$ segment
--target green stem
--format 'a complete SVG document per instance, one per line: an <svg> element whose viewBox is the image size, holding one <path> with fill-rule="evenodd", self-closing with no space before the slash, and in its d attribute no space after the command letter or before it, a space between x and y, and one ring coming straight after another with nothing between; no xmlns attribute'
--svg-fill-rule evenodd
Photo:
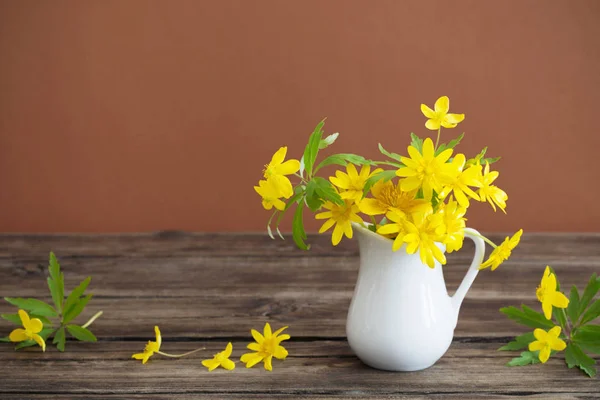
<svg viewBox="0 0 600 400"><path fill-rule="evenodd" d="M493 248L497 248L497 245L490 240L484 236L480 234L472 234L475 236L479 237L485 241L487 243Z"/></svg>
<svg viewBox="0 0 600 400"><path fill-rule="evenodd" d="M373 226L374 224L375 229L377 229L377 225L378 225L376 220L374 216L372 215L370 216Z"/></svg>
<svg viewBox="0 0 600 400"><path fill-rule="evenodd" d="M438 132L435 146L435 150L437 150L440 138L441 130L441 125L440 128L439 127Z"/></svg>
<svg viewBox="0 0 600 400"><path fill-rule="evenodd" d="M571 328L568 317L566 313L564 308L560 310L563 314L565 321L566 325L565 330L566 337L570 339L571 333Z"/></svg>
<svg viewBox="0 0 600 400"><path fill-rule="evenodd" d="M204 350L207 348L203 347L192 351L181 354L175 354L177 355L167 353L160 351L155 352L159 354L160 354L167 357L176 358L184 357L191 354L195 353L199 351Z"/></svg>
<svg viewBox="0 0 600 400"><path fill-rule="evenodd" d="M86 328L89 326L98 318L103 314L103 311L100 311L93 316L83 325L82 324L82 328Z"/></svg>

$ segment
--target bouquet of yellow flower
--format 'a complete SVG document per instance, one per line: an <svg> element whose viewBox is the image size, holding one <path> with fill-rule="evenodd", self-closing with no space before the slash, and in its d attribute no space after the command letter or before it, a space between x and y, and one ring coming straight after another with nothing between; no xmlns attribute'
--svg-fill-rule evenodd
<svg viewBox="0 0 600 400"><path fill-rule="evenodd" d="M388 151L379 143L379 150L388 159L374 162L356 154L333 154L317 163L319 152L335 142L339 134L335 133L324 137L324 120L319 123L311 135L300 160L292 159L285 161L288 147L281 147L265 167L262 180L254 188L262 198L262 205L267 210L275 209L267 224L267 232L273 238L273 228L282 237L279 227L282 216L295 205L292 233L294 241L300 249L308 249L303 220L305 207L316 213L316 219L325 221L318 233L323 233L332 228L332 244L337 246L343 237L353 238L353 222L393 240L392 248L395 252L405 244L407 253L412 254L418 252L423 263L434 269L435 259L443 265L447 262L445 256L435 243L443 243L449 253L458 250L463 246L466 212L472 201L489 203L494 211L506 209L507 194L494 184L500 173L489 168L498 158L485 158L487 147L470 159L454 150L463 138L462 134L446 143L440 143L442 128L454 128L465 118L463 114L449 114L449 97L443 96L436 100L434 110L422 103L421 110L427 119L424 127L437 133L435 144L431 138L423 139L412 133L407 157ZM480 270L489 267L494 270L507 259L520 240L522 229L499 245L482 236L494 249L487 261L481 263ZM327 179L317 174L330 165L345 166ZM294 186L289 176L297 179Z"/></svg>

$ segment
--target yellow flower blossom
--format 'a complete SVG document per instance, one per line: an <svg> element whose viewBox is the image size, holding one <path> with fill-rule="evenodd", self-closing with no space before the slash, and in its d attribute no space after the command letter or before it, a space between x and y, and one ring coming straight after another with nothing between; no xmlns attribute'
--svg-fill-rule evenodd
<svg viewBox="0 0 600 400"><path fill-rule="evenodd" d="M371 173L369 165L363 165L359 174L356 168L351 162L346 166L347 173L338 170L335 177L330 177L329 179L337 188L342 189L340 195L343 199L352 200L359 204L363 196L363 192L366 181L372 176L382 171L381 169L377 169L372 172Z"/></svg>
<svg viewBox="0 0 600 400"><path fill-rule="evenodd" d="M339 243L344 235L350 239L353 237L353 232L351 222L363 223L362 219L357 214L359 210L358 206L351 201L345 200L343 205L339 205L328 201L323 204L323 208L330 210L316 214L315 219L327 219L318 232L323 233L335 225L332 236L332 243L335 247Z"/></svg>
<svg viewBox="0 0 600 400"><path fill-rule="evenodd" d="M233 370L235 367L235 363L228 358L231 356L232 350L232 344L230 341L226 346L225 350L214 355L212 359L203 360L201 364L208 368L208 371L212 371L220 366L228 370Z"/></svg>
<svg viewBox="0 0 600 400"><path fill-rule="evenodd" d="M547 332L544 330L539 328L534 330L534 336L537 340L530 343L528 346L529 351L535 351L539 350L539 354L538 356L541 363L545 363L549 358L552 350L561 351L566 348L566 343L561 339L559 337L561 330L560 326L555 326Z"/></svg>
<svg viewBox="0 0 600 400"><path fill-rule="evenodd" d="M12 342L21 342L29 340L34 340L45 352L46 345L44 340L39 334L43 328L43 324L41 320L37 318L30 318L27 312L23 310L19 310L18 313L22 323L24 329L18 328L12 331L9 336L9 340Z"/></svg>
<svg viewBox="0 0 600 400"><path fill-rule="evenodd" d="M284 162L287 151L287 147L282 147L274 154L270 163L266 165L263 173L265 178L273 183L281 195L276 197L283 197L287 199L293 195L293 188L291 182L285 175L295 174L300 169L300 161L293 159Z"/></svg>
<svg viewBox="0 0 600 400"><path fill-rule="evenodd" d="M287 356L288 352L284 347L279 344L283 341L290 339L290 335L286 334L280 335L282 331L286 329L287 325L272 333L271 328L269 323L266 323L262 334L252 328L251 333L255 341L247 346L248 349L254 351L253 353L247 353L241 356L241 361L249 368L264 360L264 368L269 371L272 371L272 358L274 357L283 361Z"/></svg>
<svg viewBox="0 0 600 400"><path fill-rule="evenodd" d="M456 170L457 174L451 177L440 195L441 199L445 197L452 191L460 206L467 208L469 205L469 200L468 196L476 200L480 200L479 196L468 186L480 186L481 169L481 165L472 166L464 170L463 170L466 161L464 154L456 154L452 162L457 168Z"/></svg>
<svg viewBox="0 0 600 400"><path fill-rule="evenodd" d="M506 237L503 243L502 243L493 250L489 257L485 262L480 265L479 269L481 270L491 266L491 270L493 271L506 260L510 257L512 251L518 244L520 240L523 230L521 229L510 238Z"/></svg>
<svg viewBox="0 0 600 400"><path fill-rule="evenodd" d="M368 215L380 215L396 209L408 214L415 212L427 212L431 207L431 203L423 199L415 199L417 191L415 190L407 192L401 190L400 183L395 184L391 181L384 182L379 180L371 187L371 193L374 198L364 198L359 204L360 211Z"/></svg>
<svg viewBox="0 0 600 400"><path fill-rule="evenodd" d="M407 220L406 216L402 211L398 210L393 210L386 213L386 218L391 221L392 221L378 227L376 232L382 235L396 235L392 246L392 250L395 251L399 250L403 244L403 238L406 231L406 226Z"/></svg>
<svg viewBox="0 0 600 400"><path fill-rule="evenodd" d="M411 158L405 157L401 157L401 161L405 166L398 169L395 175L406 178L401 180L401 189L404 191L411 191L423 188L423 196L426 201L431 201L433 195L433 191L440 193L445 185L451 182L453 176L457 174L457 164L446 163L452 154L453 150L449 149L445 150L436 156L432 139L428 138L423 143L422 154L413 146L408 146L408 152Z"/></svg>
<svg viewBox="0 0 600 400"><path fill-rule="evenodd" d="M540 284L536 291L536 295L538 299L542 304L544 315L547 319L551 319L553 307L562 308L568 307L569 299L561 292L557 290L557 282L555 274L552 273L548 265L545 270Z"/></svg>
<svg viewBox="0 0 600 400"><path fill-rule="evenodd" d="M267 180L259 180L259 186L254 186L255 191L262 197L262 204L265 210L269 210L274 207L278 210L283 211L285 207L285 203L280 199L281 193L279 189L274 182L272 178Z"/></svg>
<svg viewBox="0 0 600 400"><path fill-rule="evenodd" d="M450 201L441 208L440 212L443 217L444 224L446 228L446 231L443 242L446 246L446 249L448 253L458 250L463 247L464 235L464 230L466 226L466 220L464 216L466 212L466 208L460 205L451 198Z"/></svg>
<svg viewBox="0 0 600 400"><path fill-rule="evenodd" d="M149 358L160 351L160 347L162 342L161 335L160 331L158 326L155 326L156 341L150 341L149 340L142 353L132 354L132 358L139 360L142 360L142 364L146 364Z"/></svg>
<svg viewBox="0 0 600 400"><path fill-rule="evenodd" d="M475 186L479 187L478 193L481 201L485 202L486 200L491 205L494 211L496 211L496 205L505 213L506 203L508 196L503 190L492 184L499 175L499 172L495 171L490 171L489 163L486 162L486 166L483 174L480 178L480 182Z"/></svg>
<svg viewBox="0 0 600 400"><path fill-rule="evenodd" d="M434 259L438 261L443 265L447 262L444 253L437 247L436 242L441 242L445 233L445 226L443 222L443 216L439 213L416 213L412 215L414 223L408 222L405 224L406 232L402 240L408 244L406 250L408 254L413 254L419 249L420 260L431 268L435 268L435 263Z"/></svg>
<svg viewBox="0 0 600 400"><path fill-rule="evenodd" d="M424 104L421 104L421 111L428 119L425 125L428 130L439 130L441 125L446 128L453 128L465 118L464 114L454 114L448 113L449 109L449 98L446 96L442 96L436 100L433 110Z"/></svg>

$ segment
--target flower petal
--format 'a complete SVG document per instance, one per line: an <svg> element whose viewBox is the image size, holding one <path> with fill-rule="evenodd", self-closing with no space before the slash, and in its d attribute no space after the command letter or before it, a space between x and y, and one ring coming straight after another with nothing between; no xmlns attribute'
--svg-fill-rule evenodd
<svg viewBox="0 0 600 400"><path fill-rule="evenodd" d="M241 362L246 363L246 368L250 368L257 364L259 362L263 360L264 356L259 353L247 353L243 355L242 355L240 359Z"/></svg>
<svg viewBox="0 0 600 400"><path fill-rule="evenodd" d="M560 308L564 308L568 307L569 303L569 299L561 292L556 291L558 292L554 292L551 296L551 304L555 307Z"/></svg>
<svg viewBox="0 0 600 400"><path fill-rule="evenodd" d="M277 336L286 329L289 327L287 326L283 326L285 327L280 328L273 333L273 336Z"/></svg>
<svg viewBox="0 0 600 400"><path fill-rule="evenodd" d="M271 161L270 166L275 166L280 164L284 161L287 151L287 147L285 146L279 149L273 156Z"/></svg>
<svg viewBox="0 0 600 400"><path fill-rule="evenodd" d="M439 121L434 119L430 119L426 121L425 126L427 129L432 130L437 130L439 129L441 125Z"/></svg>
<svg viewBox="0 0 600 400"><path fill-rule="evenodd" d="M162 342L161 333L158 326L155 326L155 331L156 341L158 348L159 350Z"/></svg>
<svg viewBox="0 0 600 400"><path fill-rule="evenodd" d="M530 351L536 351L541 350L544 346L544 344L540 341L535 341L530 343L529 342L528 349Z"/></svg>
<svg viewBox="0 0 600 400"><path fill-rule="evenodd" d="M282 175L288 175L292 174L296 172L300 169L300 164L299 160L291 159L283 163L275 169L276 172Z"/></svg>
<svg viewBox="0 0 600 400"><path fill-rule="evenodd" d="M425 117L430 118L434 118L435 116L435 112L425 104L421 104L421 110Z"/></svg>
<svg viewBox="0 0 600 400"><path fill-rule="evenodd" d="M231 356L232 350L232 344L233 343L229 342L226 347L222 354L227 358L229 358Z"/></svg>
<svg viewBox="0 0 600 400"><path fill-rule="evenodd" d="M360 211L368 215L377 215L384 214L387 210L387 206L380 201L376 199L369 198L365 198L360 202L359 207Z"/></svg>
<svg viewBox="0 0 600 400"><path fill-rule="evenodd" d="M266 340L270 339L272 335L272 332L270 324L267 322L266 322L263 330L263 334L265 339Z"/></svg>
<svg viewBox="0 0 600 400"><path fill-rule="evenodd" d="M228 359L221 361L221 366L227 370L231 370L235 369L235 363L231 360Z"/></svg>
<svg viewBox="0 0 600 400"><path fill-rule="evenodd" d="M423 158L426 160L431 160L433 159L435 155L435 151L433 142L430 138L426 138L423 144Z"/></svg>
<svg viewBox="0 0 600 400"><path fill-rule="evenodd" d="M208 368L208 371L212 371L217 368L220 364L220 362L215 359L207 359L209 360L204 360L202 361L202 365Z"/></svg>
<svg viewBox="0 0 600 400"><path fill-rule="evenodd" d="M449 109L449 100L448 96L442 96L436 100L434 107L436 113L444 113L444 114L448 113Z"/></svg>
<svg viewBox="0 0 600 400"><path fill-rule="evenodd" d="M455 125L463 121L465 117L465 115L463 114L455 114L449 113L444 117L444 121L450 124L454 124Z"/></svg>
<svg viewBox="0 0 600 400"><path fill-rule="evenodd" d="M539 341L541 342L545 342L547 337L547 333L545 330L538 328L536 328L533 333L535 338Z"/></svg>
<svg viewBox="0 0 600 400"><path fill-rule="evenodd" d="M272 371L272 360L273 356L271 354L264 359L264 368L269 371Z"/></svg>
<svg viewBox="0 0 600 400"><path fill-rule="evenodd" d="M333 231L332 238L332 244L335 246L339 244L342 238L344 230L340 224L336 224L336 225Z"/></svg>
<svg viewBox="0 0 600 400"><path fill-rule="evenodd" d="M254 343L249 343L247 346L248 349L251 350L258 352L261 350L261 345L257 343L253 342Z"/></svg>
<svg viewBox="0 0 600 400"><path fill-rule="evenodd" d="M335 224L335 220L331 219L329 219L322 225L318 232L321 234L322 233L323 233L329 229Z"/></svg>
<svg viewBox="0 0 600 400"><path fill-rule="evenodd" d="M277 346L274 351L273 355L278 359L282 360L286 358L288 355L288 351L282 346Z"/></svg>
<svg viewBox="0 0 600 400"><path fill-rule="evenodd" d="M18 313L20 317L22 324L25 329L28 329L29 327L30 318L27 312L23 310L18 310Z"/></svg>
<svg viewBox="0 0 600 400"><path fill-rule="evenodd" d="M551 351L550 347L549 346L545 346L540 350L539 355L539 360L542 362L540 363L545 363L549 358Z"/></svg>
<svg viewBox="0 0 600 400"><path fill-rule="evenodd" d="M43 324L41 320L37 318L31 318L29 324L29 331L36 334L42 331L43 327Z"/></svg>
<svg viewBox="0 0 600 400"><path fill-rule="evenodd" d="M262 344L263 343L265 339L262 334L254 329L251 329L251 334L256 342L260 344Z"/></svg>
<svg viewBox="0 0 600 400"><path fill-rule="evenodd" d="M33 333L32 338L43 350L45 353L46 345L44 339L39 335L38 334L34 334Z"/></svg>
<svg viewBox="0 0 600 400"><path fill-rule="evenodd" d="M21 342L27 340L29 340L29 338L26 334L25 330L21 328L17 328L11 332L9 336L9 340L12 342Z"/></svg>
<svg viewBox="0 0 600 400"><path fill-rule="evenodd" d="M542 308L546 319L550 320L552 316L552 304L550 300L544 299L544 301L542 304Z"/></svg>

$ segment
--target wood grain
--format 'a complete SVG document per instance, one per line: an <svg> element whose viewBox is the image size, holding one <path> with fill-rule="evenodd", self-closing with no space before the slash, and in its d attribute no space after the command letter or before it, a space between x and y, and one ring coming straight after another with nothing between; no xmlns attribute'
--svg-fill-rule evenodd
<svg viewBox="0 0 600 400"><path fill-rule="evenodd" d="M526 235L511 259L495 272L481 272L464 302L452 347L434 367L418 373L388 373L367 368L353 355L345 340L345 320L359 266L356 242L345 242L333 249L325 237L309 237L314 246L309 253L294 249L289 241L273 241L261 235L188 234L176 231L141 235L96 235L0 236L0 296L34 296L48 299L45 280L48 251L53 250L59 256L69 289L87 276L94 276L90 287L95 296L80 319L84 320L100 309L106 313L92 326L99 343L68 342L65 354L50 348L45 354L34 348L14 353L11 344L0 344L0 399L45 399L58 397L123 399L128 398L160 399L171 398L262 398L268 396L280 398L426 398L455 399L474 398L499 399L513 397L571 399L600 398L600 383L566 367L560 355L543 366L508 368L503 365L517 354L496 351L509 337L524 331L498 312L499 307L524 303L538 309L535 291L546 263L553 265L563 285L584 284L592 272L600 272L600 235ZM270 373L258 368L246 369L240 363L234 372L218 371L208 374L199 362L224 348L228 340L234 344L234 360L251 340L248 329L261 327L267 321L276 326L288 325L292 337L287 346L290 356ZM145 366L129 358L153 336L153 325L159 324L163 333L163 350L176 353L204 346L207 350L177 361L156 356ZM469 242L458 254L451 254L444 272L450 292L457 287L466 271L473 250ZM5 320L0 321L0 337L8 333L13 327ZM15 311L5 302L0 303L0 313ZM504 236L490 235L498 241Z"/></svg>

